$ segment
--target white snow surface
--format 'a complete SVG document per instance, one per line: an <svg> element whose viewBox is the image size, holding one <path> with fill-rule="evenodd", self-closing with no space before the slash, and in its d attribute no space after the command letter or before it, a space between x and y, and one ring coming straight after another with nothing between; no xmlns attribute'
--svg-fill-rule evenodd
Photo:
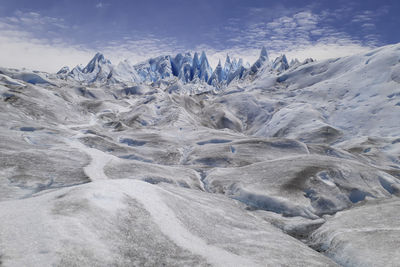
<svg viewBox="0 0 400 267"><path fill-rule="evenodd" d="M265 48L255 64L246 69L241 61L227 57L226 62L212 72L205 55L179 54L175 57L161 56L136 65L124 61L115 67L99 53L86 67L78 66L71 71L65 68L59 74L0 68L0 266L336 266L396 266L400 256L398 245L398 209L400 190L400 46L396 44L361 54L318 62L310 60L288 64L284 55L271 63Z"/></svg>
<svg viewBox="0 0 400 267"><path fill-rule="evenodd" d="M32 266L78 264L100 264L106 266L113 263L121 264L122 262L140 265L134 254L130 258L117 248L123 248L142 246L147 253L144 265L150 265L167 261L171 265L179 266L188 264L222 266L257 266L281 264L286 265L296 264L322 266L335 266L333 262L315 252L300 242L278 231L268 223L250 215L236 203L223 198L196 191L192 194L185 189L164 186L160 187L143 182L129 179L121 179L110 181L99 181L71 188L67 188L39 195L29 199L3 202L0 211L2 215L0 237L2 241L1 246L4 266ZM141 220L146 223L151 232L147 234L133 228L141 226ZM141 238L141 244L129 243L130 239L121 235L127 235L132 238ZM178 246L179 250L170 255L169 246ZM160 251L161 255L157 255L150 250L153 245ZM209 220L213 220L221 225L209 226ZM141 235L152 235L150 240L142 239ZM132 228L121 229L127 221ZM154 239L159 239L160 244L152 244ZM188 219L191 213L197 217ZM296 249L296 255L288 256ZM29 228L23 225L29 222ZM264 253L266 249L270 255Z"/></svg>

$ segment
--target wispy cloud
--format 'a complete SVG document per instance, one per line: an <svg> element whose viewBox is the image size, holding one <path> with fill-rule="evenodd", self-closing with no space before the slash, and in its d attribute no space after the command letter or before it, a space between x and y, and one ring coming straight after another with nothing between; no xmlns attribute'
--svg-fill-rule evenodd
<svg viewBox="0 0 400 267"><path fill-rule="evenodd" d="M72 45L59 38L57 34L52 34L53 30L57 32L65 30L69 27L62 19L45 16L35 12L25 12L17 11L11 16L0 18L0 64L4 67L12 67L19 68L23 67L53 72L54 71L66 64L71 65L75 64L84 60L89 60L94 52L79 45ZM43 35L46 31L46 37Z"/></svg>
<svg viewBox="0 0 400 267"><path fill-rule="evenodd" d="M180 45L176 39L172 38L158 38L154 36L150 35L146 35L139 38L134 39L130 36L125 37L123 41L119 40L111 41L106 44L99 44L99 50L103 51L105 54L110 56L112 60L116 62L124 59L128 59L133 62L137 62L142 61L151 57L169 54L174 54L180 52L186 52L184 46Z"/></svg>
<svg viewBox="0 0 400 267"><path fill-rule="evenodd" d="M98 51L102 52L115 63L125 59L129 59L133 62L138 62L148 58L168 53L172 53L185 50L172 38L158 38L151 35L147 35L134 39L128 35L121 40L98 41L94 41L89 48L86 44L74 44L61 37L59 33L70 27L61 19L46 16L33 12L25 13L17 10L14 15L0 19L0 66L5 67L25 68L54 72L65 65L72 67L78 64L84 64L89 61L94 54ZM51 29L58 28L53 35Z"/></svg>
<svg viewBox="0 0 400 267"><path fill-rule="evenodd" d="M1 22L9 28L18 29L23 29L26 31L34 32L35 31L46 31L54 29L65 29L69 27L62 18L56 18L42 15L36 12L23 12L18 10L12 15L7 17L1 18Z"/></svg>
<svg viewBox="0 0 400 267"><path fill-rule="evenodd" d="M381 16L382 16L388 13L388 6L384 6L374 11L370 10L366 10L360 11L354 15L351 21L353 23L363 23L372 22L374 21Z"/></svg>
<svg viewBox="0 0 400 267"><path fill-rule="evenodd" d="M113 40L94 40L89 44L79 44L63 36L65 32L76 30L73 24L66 23L63 19L46 16L36 12L27 12L17 11L11 16L0 18L0 65L7 67L25 67L50 71L56 71L65 64L71 67L80 63L84 64L98 51L102 52L115 63L126 58L133 62L138 62L154 56L190 51L205 51L209 54L211 63L214 67L220 59L224 59L227 54L241 58L251 63L256 60L262 46L266 46L272 58L282 53L286 53L290 57L296 57L301 60L310 57L321 59L343 56L367 50L379 44L379 37L376 33L375 22L381 16L385 15L388 9L382 8L374 12L366 10L355 12L350 5L339 9L314 11L311 7L300 9L290 9L279 7L275 9L265 8L248 8L247 13L248 20L231 17L220 27L211 27L206 33L207 43L199 43L193 47L189 47L175 37L163 37L142 33L131 33ZM339 19L358 26L363 33L362 38L349 35L345 30L338 27L334 27L332 21ZM98 2L95 7L101 9L106 5L102 2Z"/></svg>
<svg viewBox="0 0 400 267"><path fill-rule="evenodd" d="M365 11L360 14L356 15L355 15L351 21L351 22L356 23L360 23L369 22L373 20L373 17L372 17L374 13L371 11Z"/></svg>
<svg viewBox="0 0 400 267"><path fill-rule="evenodd" d="M364 34L362 38L350 35L339 27L333 27L331 22L339 17L343 18L354 13L354 11L351 6L333 10L323 10L316 13L309 9L285 11L281 16L278 16L271 20L262 16L257 17L255 16L264 12L259 8L248 11L253 15L252 20L241 34L225 40L231 44L231 51L245 51L245 56L249 61L254 60L259 55L254 51L259 51L260 47L266 46L272 57L282 53L286 53L290 56L302 59L309 57L320 59L343 56L367 50L379 45L379 35L372 33ZM368 11L364 11L357 14L351 19L351 23L359 23L362 30L366 32L373 30L375 26L374 21L380 16L385 15L385 8L376 12ZM237 28L234 20L230 27Z"/></svg>

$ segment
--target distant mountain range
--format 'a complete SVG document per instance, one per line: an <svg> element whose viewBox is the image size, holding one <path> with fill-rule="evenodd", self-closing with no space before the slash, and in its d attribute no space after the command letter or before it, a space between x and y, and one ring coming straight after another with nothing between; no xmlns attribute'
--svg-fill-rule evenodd
<svg viewBox="0 0 400 267"><path fill-rule="evenodd" d="M196 52L193 56L192 53L178 54L174 57L169 55L152 58L137 64L132 64L127 60L122 61L118 65L114 65L100 53L96 54L85 67L79 65L71 70L66 66L56 73L62 78L67 79L72 79L84 83L109 83L113 84L130 82L140 84L157 82L162 80L166 81L177 79L184 83L201 83L210 85L219 88L228 85L233 81L242 79L255 74L263 70L274 71L278 73L294 67L314 61L312 59L308 59L301 63L297 59L293 60L289 63L285 55L281 55L273 61L269 60L267 51L264 46L261 51L259 58L253 65L248 64L244 64L242 59L231 58L227 55L224 65L220 61L214 70L210 65L206 53L203 51L200 55Z"/></svg>

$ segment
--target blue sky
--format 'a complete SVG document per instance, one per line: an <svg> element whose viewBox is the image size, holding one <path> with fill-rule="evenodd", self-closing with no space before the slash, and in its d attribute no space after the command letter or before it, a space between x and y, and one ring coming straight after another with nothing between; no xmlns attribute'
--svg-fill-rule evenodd
<svg viewBox="0 0 400 267"><path fill-rule="evenodd" d="M290 57L306 58L311 57L319 59L346 55L367 50L373 47L400 42L400 1L390 0L337 1L259 0L203 0L199 1L181 0L167 1L104 0L98 1L76 0L0 0L0 66L13 67L25 67L50 71L54 71L66 64L71 67L79 63L85 64L96 51L101 51L115 63L124 58L129 58L133 63L161 54L174 54L178 52L206 50L214 65L227 54L241 57L250 62L254 61L264 44L272 57L284 52Z"/></svg>

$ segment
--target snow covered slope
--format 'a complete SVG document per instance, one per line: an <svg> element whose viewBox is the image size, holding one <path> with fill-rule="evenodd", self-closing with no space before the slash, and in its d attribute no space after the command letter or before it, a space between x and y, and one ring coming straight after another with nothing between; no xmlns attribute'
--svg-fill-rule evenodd
<svg viewBox="0 0 400 267"><path fill-rule="evenodd" d="M124 61L115 66L100 53L84 67L64 68L56 74L25 70L0 68L0 265L11 266L253 266L395 266L400 256L398 249L400 176L400 44L380 48L367 53L318 62L310 60L300 63L294 60L289 64L285 56L270 62L266 49L261 50L260 57L251 67L245 68L242 61L229 57L212 71L205 53L155 57L137 65Z"/></svg>

